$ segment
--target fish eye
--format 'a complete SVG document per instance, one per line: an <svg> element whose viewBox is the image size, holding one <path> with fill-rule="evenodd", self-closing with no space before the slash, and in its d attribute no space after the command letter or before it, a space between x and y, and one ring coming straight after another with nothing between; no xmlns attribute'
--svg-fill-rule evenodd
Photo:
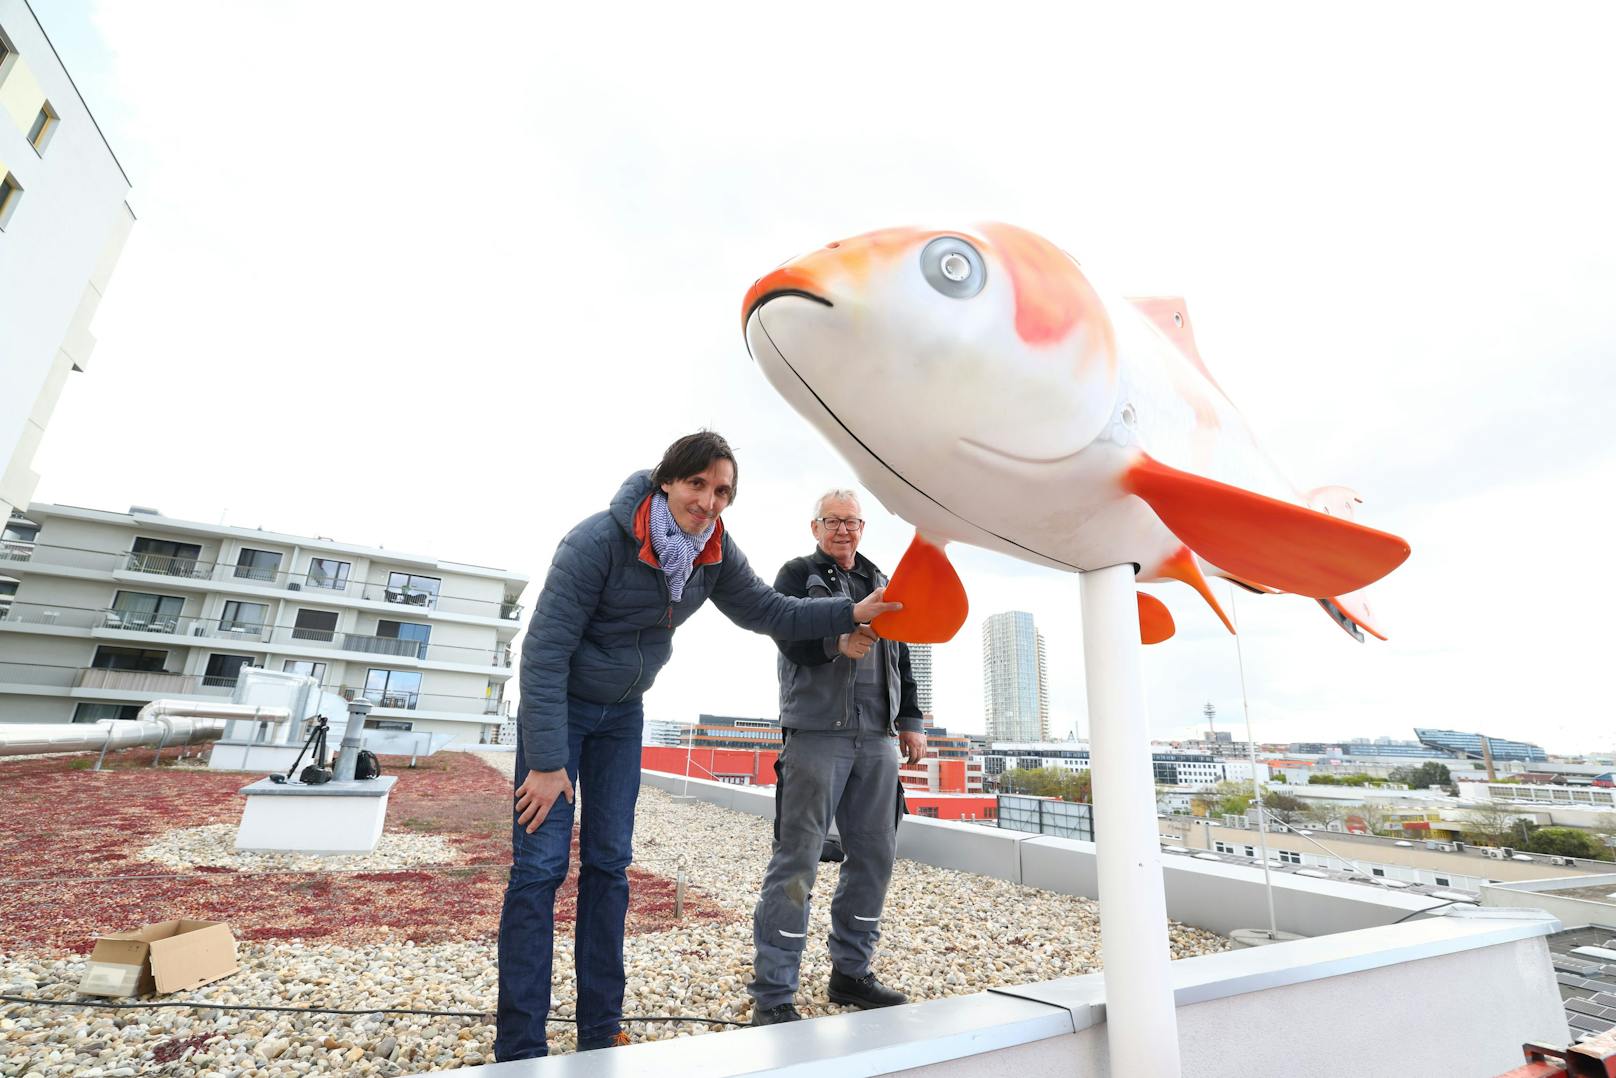
<svg viewBox="0 0 1616 1078"><path fill-rule="evenodd" d="M927 281L939 292L952 298L966 299L977 295L985 285L986 277L985 264L979 252L969 242L957 237L945 236L932 240L921 251L921 269Z"/></svg>

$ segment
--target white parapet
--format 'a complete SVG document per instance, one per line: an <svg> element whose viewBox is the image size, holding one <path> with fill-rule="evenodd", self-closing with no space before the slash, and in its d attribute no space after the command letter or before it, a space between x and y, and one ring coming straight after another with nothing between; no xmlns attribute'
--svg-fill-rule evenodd
<svg viewBox="0 0 1616 1078"><path fill-rule="evenodd" d="M241 789L247 800L235 844L237 850L248 852L296 852L310 854L348 854L373 852L382 834L390 791L397 776L383 776L373 779L305 786L262 779Z"/></svg>

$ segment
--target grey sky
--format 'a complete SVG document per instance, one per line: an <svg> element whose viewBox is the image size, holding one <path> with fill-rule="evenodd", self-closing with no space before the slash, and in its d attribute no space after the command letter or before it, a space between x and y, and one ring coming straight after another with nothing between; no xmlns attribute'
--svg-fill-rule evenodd
<svg viewBox="0 0 1616 1078"><path fill-rule="evenodd" d="M1207 364L1298 488L1344 482L1364 494L1363 521L1407 536L1415 556L1373 593L1393 640L1359 647L1301 598L1240 599L1249 702L1260 739L1409 734L1415 724L1465 726L1567 749L1612 749L1605 627L1616 596L1605 565L1616 457L1604 420L1616 400L1612 291L1616 281L1609 6L1191 6L1050 15L1041 6L931 4L708 7L358 4L38 1L37 9L134 181L138 225L94 328L101 343L89 374L73 379L38 458L41 500L113 508L154 504L170 515L326 535L542 573L558 537L678 434L705 424L725 432L741 452L741 498L725 519L764 576L811 544L803 503L850 472L751 368L739 330L739 299L755 276L806 248L882 225L1007 220L1045 234L1133 294L1186 294ZM974 616L936 659L939 721L981 729L980 617L1008 608L1032 610L1049 641L1055 728L1085 731L1076 580L968 549L956 554ZM689 625L647 706L651 716L774 712L773 647L708 613ZM1209 698L1227 723L1242 711L1233 642L1187 587L1155 587L1175 612L1180 636L1147 652L1153 732L1192 728ZM866 552L890 568L910 533L867 498Z"/></svg>

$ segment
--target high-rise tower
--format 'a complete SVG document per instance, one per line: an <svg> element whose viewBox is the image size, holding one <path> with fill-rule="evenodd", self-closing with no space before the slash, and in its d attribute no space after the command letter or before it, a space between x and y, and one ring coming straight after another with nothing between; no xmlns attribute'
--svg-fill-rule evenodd
<svg viewBox="0 0 1616 1078"><path fill-rule="evenodd" d="M1047 681L1047 664L1043 637L1034 624L1031 613L1012 611L990 616L983 624L984 701L987 733L990 740L1011 741L1043 741L1049 738L1049 711Z"/></svg>

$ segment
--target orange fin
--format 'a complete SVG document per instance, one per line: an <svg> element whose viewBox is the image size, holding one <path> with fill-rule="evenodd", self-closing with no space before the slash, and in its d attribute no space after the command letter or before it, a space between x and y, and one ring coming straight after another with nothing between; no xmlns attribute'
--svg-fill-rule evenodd
<svg viewBox="0 0 1616 1078"><path fill-rule="evenodd" d="M904 610L881 615L872 621L872 628L883 638L909 643L941 643L952 639L964 623L968 613L968 601L963 585L940 545L932 543L918 533L892 575L885 592L887 601L904 603Z"/></svg>
<svg viewBox="0 0 1616 1078"><path fill-rule="evenodd" d="M1220 482L1174 469L1144 455L1122 475L1123 488L1143 499L1178 538L1199 555L1228 572L1270 587L1314 598L1328 598L1358 590L1395 569L1409 556L1409 545L1399 537Z"/></svg>
<svg viewBox="0 0 1616 1078"><path fill-rule="evenodd" d="M1157 572L1161 574L1189 585L1197 591L1214 611L1231 633L1235 632L1234 626L1217 601L1197 563L1194 554L1186 547L1180 547L1178 551L1166 560Z"/></svg>
<svg viewBox="0 0 1616 1078"><path fill-rule="evenodd" d="M1172 637L1175 631L1175 624L1167 607L1157 598L1144 592L1137 592L1137 600L1142 644L1153 644L1162 642Z"/></svg>
<svg viewBox="0 0 1616 1078"><path fill-rule="evenodd" d="M1320 605L1341 628L1360 642L1364 642L1364 631L1383 641L1388 637L1376 627L1375 620L1366 601L1360 595L1349 594L1318 600Z"/></svg>

